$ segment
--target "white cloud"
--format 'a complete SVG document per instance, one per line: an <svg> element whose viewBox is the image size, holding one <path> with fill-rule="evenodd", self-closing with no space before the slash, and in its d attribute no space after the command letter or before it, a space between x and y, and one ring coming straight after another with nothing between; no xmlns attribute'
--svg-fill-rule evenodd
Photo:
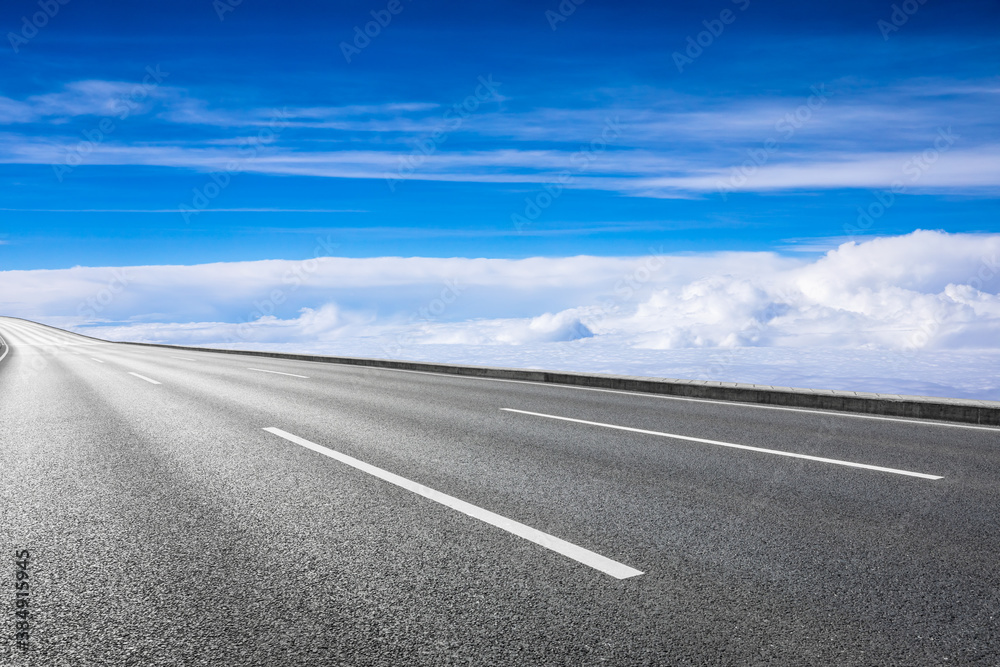
<svg viewBox="0 0 1000 667"><path fill-rule="evenodd" d="M157 266L0 272L0 312L73 326L113 323L115 336L179 342L236 340L305 343L359 336L417 344L455 343L511 345L614 336L629 348L658 349L820 345L880 349L998 347L1000 328L1000 235L967 235L920 231L908 235L844 244L815 260L764 253L733 253L635 258L569 257L514 260L451 258L321 258L302 261L277 260L185 266ZM318 238L315 253L321 256L325 242Z"/></svg>
<svg viewBox="0 0 1000 667"><path fill-rule="evenodd" d="M88 150L87 165L140 165L203 171L224 170L238 164L240 170L264 174L378 180L394 175L416 180L510 184L562 183L568 188L612 191L632 196L668 198L699 196L714 192L888 188L895 182L920 192L996 190L1000 183L995 80L980 82L923 81L887 91L857 89L846 81L803 90L801 95L731 101L684 97L668 91L644 90L603 91L599 100L566 101L571 108L509 109L491 104L475 112L475 120L453 129L443 120L442 104L426 102L283 108L279 115L288 130L249 160L238 146L253 137L234 137L232 128L246 128L249 135L276 119L276 110L261 108L222 108L167 84L148 91L132 114L146 114L145 123L204 126L204 138L163 142L152 137L126 144L117 135ZM61 124L60 134L0 134L0 164L55 164L80 143L80 128L68 124L75 117L112 114L136 85L125 82L80 80L56 92L16 100L0 96L0 122L8 125L35 122ZM442 141L431 154L415 156L416 144L436 131L476 138L475 142ZM503 145L486 150L461 150L460 145L495 145L499 137ZM915 168L911 161L927 154L927 164ZM955 135L952 143L941 143L941 132ZM823 90L821 104L811 90Z"/></svg>
<svg viewBox="0 0 1000 667"><path fill-rule="evenodd" d="M1000 360L1000 235L972 235L919 231L903 236L846 243L816 259L746 252L628 258L575 257L514 260L451 258L324 258L302 261L278 260L186 266L158 266L0 272L0 313L34 319L110 339L386 357L744 381L755 383L1000 397L1000 381L993 372L971 376L975 357Z"/></svg>
<svg viewBox="0 0 1000 667"><path fill-rule="evenodd" d="M177 97L180 93L178 89L150 84L145 85L121 81L84 80L68 83L60 91L27 97L22 101L0 96L0 122L5 124L47 121L58 123L79 116L117 116L122 114L131 115L147 112L154 102Z"/></svg>
<svg viewBox="0 0 1000 667"><path fill-rule="evenodd" d="M908 192L997 189L1000 185L1000 146L990 145L973 148L952 148L935 156L932 163L913 162L920 155L910 151L803 157L787 156L759 167L751 164L740 176L745 157L705 166L697 156L682 159L617 148L596 155L585 170L573 164L574 151L502 149L489 151L443 152L421 158L420 169L399 171L412 157L411 151L369 150L309 151L291 150L267 143L250 159L237 148L166 145L129 146L108 140L93 147L86 157L89 165L131 165L173 167L206 172L232 169L259 174L383 180L389 177L410 180L520 184L564 183L563 187L618 192L633 196L674 198L704 193L798 189L874 188L887 189L898 183ZM78 137L30 139L7 134L0 136L0 164L58 164L80 142Z"/></svg>
<svg viewBox="0 0 1000 667"><path fill-rule="evenodd" d="M944 153L934 148L933 141L927 141L926 160L921 152L908 151L891 153L845 155L836 160L813 157L757 166L747 159L724 169L706 169L695 175L634 180L629 187L636 192L649 196L693 191L710 192L761 191L787 189L874 188L888 189L893 186L912 189L978 188L997 188L1000 183L1000 161L997 157L1000 146L984 146L971 149L945 149ZM741 172L744 162L750 165Z"/></svg>

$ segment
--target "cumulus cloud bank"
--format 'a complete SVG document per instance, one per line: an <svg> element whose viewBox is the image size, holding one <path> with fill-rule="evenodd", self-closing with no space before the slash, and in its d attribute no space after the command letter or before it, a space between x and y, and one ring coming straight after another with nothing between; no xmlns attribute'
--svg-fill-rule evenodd
<svg viewBox="0 0 1000 667"><path fill-rule="evenodd" d="M806 350L889 352L896 369L912 364L913 354L933 352L1000 354L1000 235L967 235L918 230L908 235L846 243L816 259L791 258L772 253L719 253L680 256L657 251L645 257L581 257L511 260L451 258L317 258L187 266L158 266L0 272L0 312L46 322L109 339L252 348L266 346L331 353L414 358L453 358L475 350L474 362L543 365L569 350L591 355L588 369L622 373L635 359L659 353L702 350L701 375L723 380L736 379L735 351L754 349L789 350L790 359ZM643 374L663 374L655 364ZM606 369L600 360L618 359Z"/></svg>

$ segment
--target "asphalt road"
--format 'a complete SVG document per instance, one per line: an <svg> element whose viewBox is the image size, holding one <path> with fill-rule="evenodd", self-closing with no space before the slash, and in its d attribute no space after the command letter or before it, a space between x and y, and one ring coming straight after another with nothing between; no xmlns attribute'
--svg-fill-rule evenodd
<svg viewBox="0 0 1000 667"><path fill-rule="evenodd" d="M18 320L0 318L9 353L0 363L0 543L7 555L1 664L20 665L1000 665L1000 430L524 383L104 343ZM15 643L17 598L30 608L27 650ZM15 597L19 570L30 584L28 596Z"/></svg>

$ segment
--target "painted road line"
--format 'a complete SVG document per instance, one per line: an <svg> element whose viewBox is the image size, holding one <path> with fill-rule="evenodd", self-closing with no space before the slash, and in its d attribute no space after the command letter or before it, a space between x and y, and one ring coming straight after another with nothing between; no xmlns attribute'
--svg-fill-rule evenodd
<svg viewBox="0 0 1000 667"><path fill-rule="evenodd" d="M192 358L176 356L174 358L191 361L196 361L196 359Z"/></svg>
<svg viewBox="0 0 1000 667"><path fill-rule="evenodd" d="M152 379L137 373L133 372L129 372L129 374L139 378L153 384L160 385L158 384L163 384Z"/></svg>
<svg viewBox="0 0 1000 667"><path fill-rule="evenodd" d="M769 405L714 399L695 398L652 393L591 387L536 381L459 375L455 374L430 371L347 365L360 369L429 375L454 379L525 384L560 389L621 394L636 397L665 400L715 404L736 408L740 407L747 408L807 413L828 416L904 423L938 427L959 428L1000 432L998 427L920 419L866 414L860 414L830 410ZM216 352L216 350L204 349L205 352ZM304 363L324 363L308 361Z"/></svg>
<svg viewBox="0 0 1000 667"><path fill-rule="evenodd" d="M100 363L105 363L105 362L99 359L91 357L92 360L97 362Z"/></svg>
<svg viewBox="0 0 1000 667"><path fill-rule="evenodd" d="M513 534L603 572L617 579L624 579L643 574L643 572L561 539L425 486L352 457L309 441L274 427L269 427L264 430L308 449L346 464L371 475Z"/></svg>
<svg viewBox="0 0 1000 667"><path fill-rule="evenodd" d="M636 397L666 400L716 404L723 406L808 413L836 417L842 417L917 424L925 426L936 426L991 431L996 432L1000 431L998 427L887 416L859 414L829 410L768 405L716 399L708 399L685 397L644 392L588 387L550 382L471 376L429 371L360 366L354 366L355 368L427 375L456 379L524 384L560 389L620 394Z"/></svg>
<svg viewBox="0 0 1000 667"><path fill-rule="evenodd" d="M725 447L802 459L844 466L884 472L933 480L938 480L944 477L934 475L840 460L736 444L688 436L622 426L552 415L508 408L500 408L504 411L546 418L625 431L708 444Z"/></svg>
<svg viewBox="0 0 1000 667"><path fill-rule="evenodd" d="M8 328L16 333L16 337L20 339L27 344L34 346L47 345L47 342L36 335L35 332L28 328L18 325L8 325Z"/></svg>
<svg viewBox="0 0 1000 667"><path fill-rule="evenodd" d="M10 347L2 337L0 337L0 342L3 342L3 345L4 351L2 355L0 355L0 361L1 363L8 354Z"/></svg>
<svg viewBox="0 0 1000 667"><path fill-rule="evenodd" d="M307 376L294 374L263 369L253 368L248 367L248 369L261 372L284 375L306 379L311 379Z"/></svg>

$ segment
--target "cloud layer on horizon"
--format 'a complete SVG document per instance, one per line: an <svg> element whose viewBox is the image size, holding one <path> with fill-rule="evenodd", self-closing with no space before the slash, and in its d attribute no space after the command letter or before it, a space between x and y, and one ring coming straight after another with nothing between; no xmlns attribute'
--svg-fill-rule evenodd
<svg viewBox="0 0 1000 667"><path fill-rule="evenodd" d="M399 357L423 345L508 346L545 344L592 339L615 343L623 349L648 350L824 347L829 348L912 351L917 350L1000 349L1000 235L969 235L917 230L909 235L846 243L816 259L744 252L614 258L584 256L517 260L450 258L319 258L300 261L278 260L181 266L157 266L0 272L0 313L62 326L113 340L252 347L263 344L356 348L359 340L382 356Z"/></svg>

